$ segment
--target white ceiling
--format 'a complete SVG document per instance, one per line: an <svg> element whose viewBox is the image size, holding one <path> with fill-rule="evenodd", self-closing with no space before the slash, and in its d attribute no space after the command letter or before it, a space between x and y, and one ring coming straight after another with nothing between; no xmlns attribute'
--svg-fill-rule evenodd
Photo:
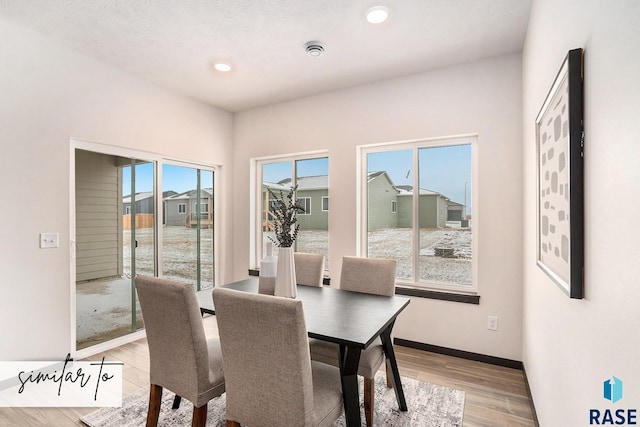
<svg viewBox="0 0 640 427"><path fill-rule="evenodd" d="M138 75L159 85L229 111L239 111L253 107L483 58L521 51L525 37L531 0L0 0L0 15L12 22L31 27L64 45ZM383 24L371 25L364 18L368 7L381 4L390 8L390 18ZM305 42L319 40L325 47L324 55L316 58L308 56L304 50ZM230 61L234 67L230 73L222 74L211 67L218 60Z"/></svg>

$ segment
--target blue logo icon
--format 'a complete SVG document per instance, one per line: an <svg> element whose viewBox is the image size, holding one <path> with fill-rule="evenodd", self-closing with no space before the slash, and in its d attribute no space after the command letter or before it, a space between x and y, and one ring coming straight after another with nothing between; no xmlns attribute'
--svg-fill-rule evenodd
<svg viewBox="0 0 640 427"><path fill-rule="evenodd" d="M603 395L605 399L610 400L613 404L622 399L623 393L623 381L618 378L614 376L612 378L607 380L603 382L604 390Z"/></svg>

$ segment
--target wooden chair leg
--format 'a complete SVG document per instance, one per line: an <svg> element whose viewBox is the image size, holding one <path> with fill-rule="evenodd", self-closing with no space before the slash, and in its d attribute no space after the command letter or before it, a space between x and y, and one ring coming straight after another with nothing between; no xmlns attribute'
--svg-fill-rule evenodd
<svg viewBox="0 0 640 427"><path fill-rule="evenodd" d="M226 427L241 427L240 423L234 421L228 420L226 420Z"/></svg>
<svg viewBox="0 0 640 427"><path fill-rule="evenodd" d="M364 408L366 423L367 427L373 427L374 400L374 379L370 378L364 378Z"/></svg>
<svg viewBox="0 0 640 427"><path fill-rule="evenodd" d="M203 406L199 407L194 407L192 421L192 427L205 427L207 419L207 406L206 402Z"/></svg>
<svg viewBox="0 0 640 427"><path fill-rule="evenodd" d="M181 396L180 396L176 394L174 398L173 405L172 404L172 409L175 410L179 408L181 403Z"/></svg>
<svg viewBox="0 0 640 427"><path fill-rule="evenodd" d="M146 426L149 427L157 427L159 416L163 389L160 385L151 384L150 388L149 405Z"/></svg>

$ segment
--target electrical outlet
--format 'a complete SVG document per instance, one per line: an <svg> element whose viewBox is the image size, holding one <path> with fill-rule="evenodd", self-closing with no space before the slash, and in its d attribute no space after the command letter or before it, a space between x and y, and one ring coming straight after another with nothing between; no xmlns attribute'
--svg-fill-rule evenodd
<svg viewBox="0 0 640 427"><path fill-rule="evenodd" d="M498 330L498 317L496 316L488 316L488 322L487 327L489 330L496 331Z"/></svg>

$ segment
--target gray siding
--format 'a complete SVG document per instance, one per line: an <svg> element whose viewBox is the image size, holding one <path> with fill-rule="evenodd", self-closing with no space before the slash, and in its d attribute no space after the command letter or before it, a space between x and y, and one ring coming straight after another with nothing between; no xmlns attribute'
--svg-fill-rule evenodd
<svg viewBox="0 0 640 427"><path fill-rule="evenodd" d="M165 200L165 224L169 226L185 226L185 219L187 215L186 213L178 213L178 205L183 203L187 205L186 209L190 213L189 205L189 199L179 200Z"/></svg>
<svg viewBox="0 0 640 427"><path fill-rule="evenodd" d="M121 203L122 198L118 170L113 156L89 152L81 150L76 150L76 183L76 280L80 281L120 275L121 270L120 239L118 231L122 220Z"/></svg>
<svg viewBox="0 0 640 427"><path fill-rule="evenodd" d="M398 213L392 213L392 202L397 202L398 197L395 189L385 174L381 174L370 180L368 184L368 231L384 228L396 228L398 225Z"/></svg>
<svg viewBox="0 0 640 427"><path fill-rule="evenodd" d="M413 199L412 195L399 195L398 198L398 227L403 228L409 228L413 226Z"/></svg>
<svg viewBox="0 0 640 427"><path fill-rule="evenodd" d="M197 199L197 190L191 190L193 191L182 193L179 197L173 198L164 198L164 212L165 210L164 224L170 226L185 226L187 216L196 212L194 206ZM200 194L200 202L203 204L208 204L209 213L213 216L214 198L203 189ZM186 205L186 213L178 213L178 207L181 203ZM202 221L207 222L208 220L207 216L203 212Z"/></svg>
<svg viewBox="0 0 640 427"><path fill-rule="evenodd" d="M444 227L446 224L446 200L440 195L422 194L419 200L419 224L420 228L431 228ZM412 194L398 196L398 227L403 228L412 227Z"/></svg>
<svg viewBox="0 0 640 427"><path fill-rule="evenodd" d="M153 197L149 197L151 198L146 198L142 200L136 200L136 214L153 214L154 212L155 206ZM123 203L123 211L126 212L126 207L131 207L131 202L127 203Z"/></svg>
<svg viewBox="0 0 640 427"><path fill-rule="evenodd" d="M419 204L420 220L419 222L420 228L436 228L444 225L444 222L440 223L439 214L439 209L444 201L439 195L421 195Z"/></svg>
<svg viewBox="0 0 640 427"><path fill-rule="evenodd" d="M297 219L300 224L300 229L324 230L328 230L328 211L322 211L322 196L328 196L328 189L322 189L320 190L299 190L297 196L299 198L310 198L311 209L310 210L310 215L297 214Z"/></svg>
<svg viewBox="0 0 640 427"><path fill-rule="evenodd" d="M447 204L446 200L442 197L438 196L436 200L437 200L437 218L436 227L445 227L446 225L446 208Z"/></svg>

